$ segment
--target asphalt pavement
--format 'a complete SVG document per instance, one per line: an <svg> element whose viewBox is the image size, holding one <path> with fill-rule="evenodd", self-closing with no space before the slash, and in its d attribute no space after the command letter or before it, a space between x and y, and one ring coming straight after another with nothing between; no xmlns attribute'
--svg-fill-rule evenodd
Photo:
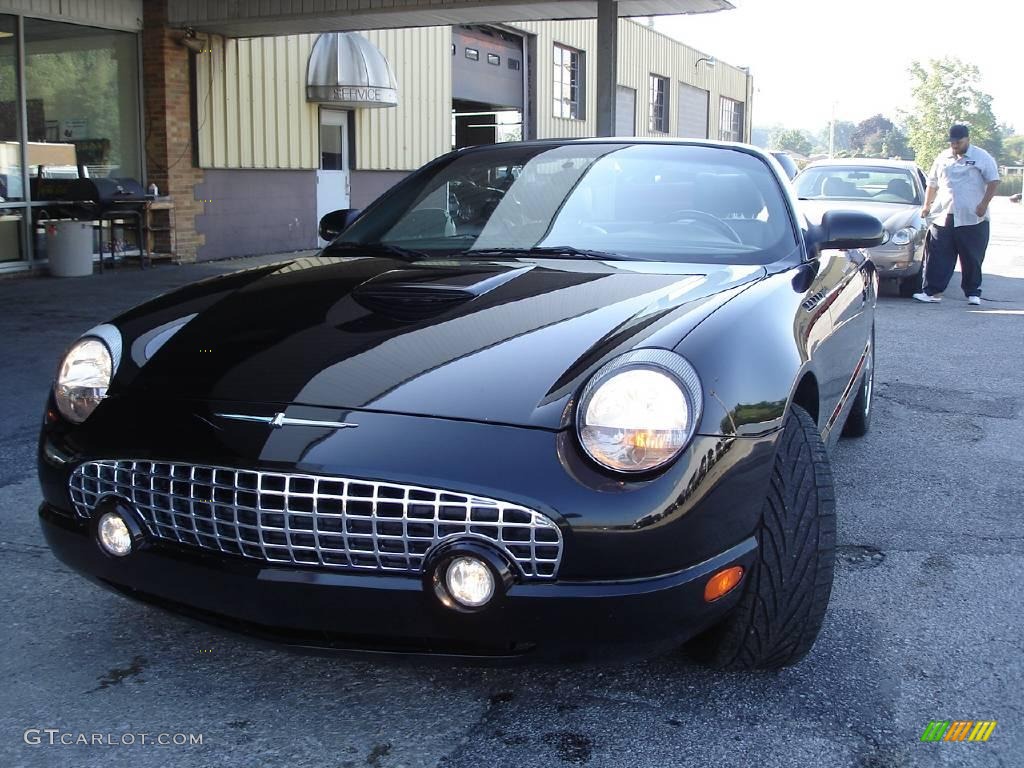
<svg viewBox="0 0 1024 768"><path fill-rule="evenodd" d="M1001 198L993 203L993 239L985 266L983 305L970 307L953 282L942 304L927 305L884 295L877 312L877 384L873 430L863 439L841 441L832 457L839 499L837 580L821 637L809 657L793 668L774 673L726 674L705 670L680 654L627 665L494 668L299 655L223 634L107 593L68 571L45 548L36 519L35 440L47 387L62 349L79 333L123 309L172 287L259 260L111 272L77 280L12 279L0 280L0 654L0 765L132 768L290 766L394 768L756 766L849 766L855 768L1024 765L1024 522L1024 209ZM919 738L931 720L998 720L989 742L923 743Z"/></svg>

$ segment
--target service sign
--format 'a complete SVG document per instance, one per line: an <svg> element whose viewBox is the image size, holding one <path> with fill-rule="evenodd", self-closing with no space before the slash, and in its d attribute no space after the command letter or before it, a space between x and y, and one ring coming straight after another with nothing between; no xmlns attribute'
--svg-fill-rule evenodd
<svg viewBox="0 0 1024 768"><path fill-rule="evenodd" d="M313 102L336 104L353 108L376 108L397 106L398 102L397 90L393 88L378 87L372 86L322 85L320 86L307 86L307 100Z"/></svg>

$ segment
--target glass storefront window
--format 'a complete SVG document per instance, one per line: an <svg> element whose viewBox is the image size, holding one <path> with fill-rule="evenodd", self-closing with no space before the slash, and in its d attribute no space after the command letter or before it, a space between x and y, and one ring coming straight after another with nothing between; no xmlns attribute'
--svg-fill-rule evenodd
<svg viewBox="0 0 1024 768"><path fill-rule="evenodd" d="M53 177L77 177L78 166L83 166L89 177L128 177L141 180L141 150L139 136L138 61L136 34L26 18L24 23L28 166L31 176L43 175Z"/></svg>
<svg viewBox="0 0 1024 768"><path fill-rule="evenodd" d="M0 14L0 204L23 200L20 140L21 124L18 95L16 33L16 18ZM0 252L0 260L8 260L6 249Z"/></svg>

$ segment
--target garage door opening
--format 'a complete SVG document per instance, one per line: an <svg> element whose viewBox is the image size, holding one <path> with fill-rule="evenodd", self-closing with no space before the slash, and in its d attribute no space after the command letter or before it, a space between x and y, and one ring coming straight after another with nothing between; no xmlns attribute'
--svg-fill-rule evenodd
<svg viewBox="0 0 1024 768"><path fill-rule="evenodd" d="M496 28L476 26L460 26L452 28L452 148L521 140L523 136L525 57L522 37Z"/></svg>

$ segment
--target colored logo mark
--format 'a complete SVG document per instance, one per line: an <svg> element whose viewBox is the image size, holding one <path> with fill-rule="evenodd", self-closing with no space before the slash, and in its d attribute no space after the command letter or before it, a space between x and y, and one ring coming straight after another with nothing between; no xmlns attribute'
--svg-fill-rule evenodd
<svg viewBox="0 0 1024 768"><path fill-rule="evenodd" d="M988 741L998 721L930 721L919 740L926 742L949 741Z"/></svg>

